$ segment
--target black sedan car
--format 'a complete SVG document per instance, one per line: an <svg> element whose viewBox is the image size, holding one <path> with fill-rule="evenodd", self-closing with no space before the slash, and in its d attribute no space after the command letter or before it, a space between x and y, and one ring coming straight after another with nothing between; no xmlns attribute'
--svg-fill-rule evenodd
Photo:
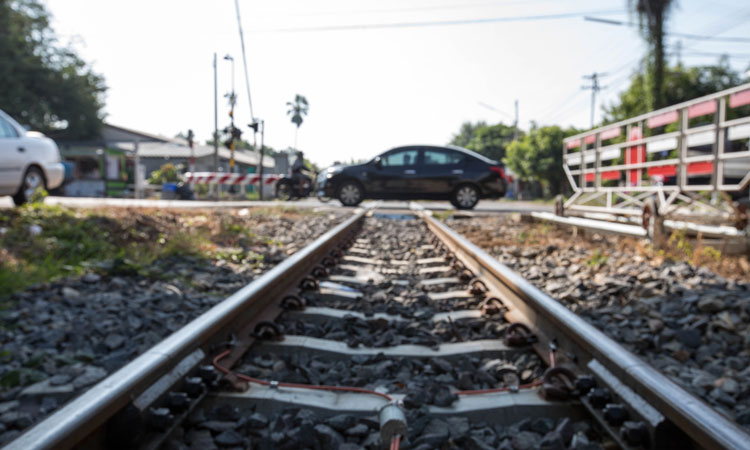
<svg viewBox="0 0 750 450"><path fill-rule="evenodd" d="M443 147L433 146L406 146L392 149L363 164L348 166L333 166L321 172L316 180L319 197L336 197L345 206L355 206L365 199L427 199L450 200L455 207L461 209L472 209L481 198L498 198L504 196L506 191L506 177L501 164L469 150L454 146Z"/></svg>

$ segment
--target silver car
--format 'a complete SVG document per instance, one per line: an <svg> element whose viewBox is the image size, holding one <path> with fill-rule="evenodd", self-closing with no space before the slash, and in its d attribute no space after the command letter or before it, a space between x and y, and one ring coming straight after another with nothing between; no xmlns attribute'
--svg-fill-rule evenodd
<svg viewBox="0 0 750 450"><path fill-rule="evenodd" d="M28 131L0 109L0 196L11 195L16 205L26 202L37 188L52 189L60 186L64 180L64 169L60 156L59 150L55 142L38 132Z"/></svg>

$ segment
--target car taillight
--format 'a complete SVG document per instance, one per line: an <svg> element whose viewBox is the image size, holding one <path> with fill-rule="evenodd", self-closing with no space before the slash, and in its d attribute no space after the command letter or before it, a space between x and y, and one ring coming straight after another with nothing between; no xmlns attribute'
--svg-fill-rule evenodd
<svg viewBox="0 0 750 450"><path fill-rule="evenodd" d="M505 179L505 173L502 167L496 166L491 166L490 169L493 172L497 173L503 179Z"/></svg>

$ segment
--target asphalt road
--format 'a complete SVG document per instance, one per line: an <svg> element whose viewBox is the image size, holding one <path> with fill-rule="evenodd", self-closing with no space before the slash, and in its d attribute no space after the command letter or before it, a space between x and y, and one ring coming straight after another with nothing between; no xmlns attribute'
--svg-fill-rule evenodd
<svg viewBox="0 0 750 450"><path fill-rule="evenodd" d="M325 203L313 198L285 202L277 201L191 201L169 200L146 200L111 198L51 197L46 198L45 203L55 205L86 208L97 207L135 207L158 208L235 208L265 206L289 206L309 208L320 208L347 209L335 200ZM529 212L534 211L553 211L553 206L538 203L519 201L511 201L481 200L473 211L479 213ZM426 209L437 210L454 210L448 201L419 201L415 202L401 201L364 201L361 206L368 206L376 204L383 208L401 209L410 207L410 204L415 203ZM9 208L14 206L10 197L0 197L0 208Z"/></svg>

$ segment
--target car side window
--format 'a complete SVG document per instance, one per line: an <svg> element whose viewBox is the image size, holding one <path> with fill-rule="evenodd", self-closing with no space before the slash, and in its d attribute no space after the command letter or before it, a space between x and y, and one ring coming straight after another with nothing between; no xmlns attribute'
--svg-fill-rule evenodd
<svg viewBox="0 0 750 450"><path fill-rule="evenodd" d="M383 167L394 167L413 166L417 164L418 150L416 149L411 149L409 150L397 151L386 155L381 158L381 163Z"/></svg>
<svg viewBox="0 0 750 450"><path fill-rule="evenodd" d="M453 165L463 163L464 157L460 153L451 151L437 150L426 149L424 152L424 165Z"/></svg>
<svg viewBox="0 0 750 450"><path fill-rule="evenodd" d="M16 130L4 119L0 116L0 139L13 138L19 137Z"/></svg>

